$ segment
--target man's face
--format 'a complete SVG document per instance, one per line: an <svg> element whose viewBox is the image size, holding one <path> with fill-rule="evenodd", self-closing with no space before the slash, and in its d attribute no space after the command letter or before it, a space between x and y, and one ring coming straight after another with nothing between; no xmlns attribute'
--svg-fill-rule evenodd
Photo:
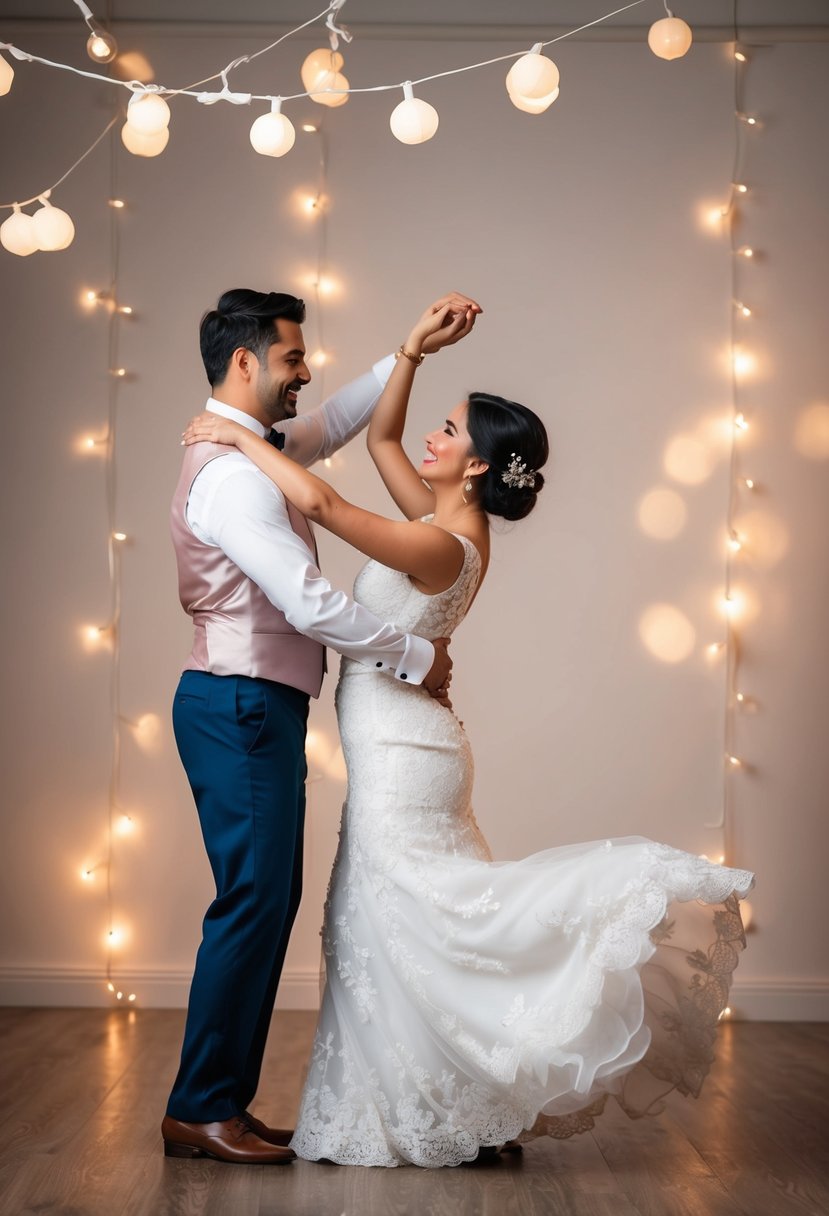
<svg viewBox="0 0 829 1216"><path fill-rule="evenodd" d="M305 361L305 349L300 324L281 318L274 322L278 337L268 348L266 361L259 364L254 383L258 403L271 425L295 416L297 412L297 395L301 388L310 381L311 376Z"/></svg>

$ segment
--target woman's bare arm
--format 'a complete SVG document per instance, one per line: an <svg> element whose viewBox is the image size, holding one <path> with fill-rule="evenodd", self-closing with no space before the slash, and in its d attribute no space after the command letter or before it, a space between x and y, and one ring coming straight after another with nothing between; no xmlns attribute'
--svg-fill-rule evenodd
<svg viewBox="0 0 829 1216"><path fill-rule="evenodd" d="M462 568L464 553L462 543L448 531L422 523L397 522L358 507L344 499L327 483L297 464L247 428L209 411L193 419L185 432L184 443L189 444L207 441L234 445L274 482L292 504L305 516L343 539L368 556L413 578L427 594L434 594L451 586Z"/></svg>
<svg viewBox="0 0 829 1216"><path fill-rule="evenodd" d="M434 510L434 496L403 449L402 442L408 404L417 365L413 360L401 354L372 416L367 435L368 450L392 498L409 520L419 519ZM471 331L480 308L474 301L456 292L434 303L422 316L404 343L404 350L416 357L433 353L459 340Z"/></svg>

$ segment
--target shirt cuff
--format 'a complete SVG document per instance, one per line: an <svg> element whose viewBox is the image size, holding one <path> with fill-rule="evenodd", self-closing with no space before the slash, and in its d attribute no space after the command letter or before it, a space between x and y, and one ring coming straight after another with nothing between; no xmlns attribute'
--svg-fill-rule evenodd
<svg viewBox="0 0 829 1216"><path fill-rule="evenodd" d="M373 365L372 370L375 376L384 389L390 377L395 365L395 358L393 354L385 357Z"/></svg>
<svg viewBox="0 0 829 1216"><path fill-rule="evenodd" d="M420 685L433 665L435 654L435 648L431 642L416 635L407 634L405 638L405 644L403 654L395 666L378 661L375 665L379 667L385 667L386 671L396 679L409 684Z"/></svg>

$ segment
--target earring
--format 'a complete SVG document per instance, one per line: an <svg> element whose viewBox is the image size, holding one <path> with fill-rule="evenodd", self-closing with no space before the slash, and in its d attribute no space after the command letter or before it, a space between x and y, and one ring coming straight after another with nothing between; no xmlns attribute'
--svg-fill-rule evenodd
<svg viewBox="0 0 829 1216"><path fill-rule="evenodd" d="M466 481L461 494L462 500L465 505L468 505L468 500L465 494L470 494L473 489L473 484L469 476Z"/></svg>

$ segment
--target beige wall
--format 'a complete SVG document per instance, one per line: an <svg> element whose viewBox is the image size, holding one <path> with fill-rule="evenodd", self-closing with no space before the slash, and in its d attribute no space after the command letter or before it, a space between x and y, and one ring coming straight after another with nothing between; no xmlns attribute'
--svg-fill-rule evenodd
<svg viewBox="0 0 829 1216"><path fill-rule="evenodd" d="M728 462L720 453L702 485L677 487L661 467L667 442L730 409L724 358L731 314L728 244L698 225L699 204L720 200L732 174L732 68L724 45L697 44L687 59L666 65L633 43L567 43L558 50L563 95L544 118L521 115L507 103L500 66L424 88L442 118L431 144L407 149L390 137L386 116L398 98L358 97L326 118L330 141L329 266L344 288L325 308L326 343L337 356L328 383L350 378L402 340L413 318L434 295L455 286L481 299L487 312L470 342L427 363L419 373L410 433L415 454L423 432L469 389L481 387L528 402L546 418L554 452L537 514L496 538L488 584L455 642L455 700L477 753L475 809L498 858L519 855L561 842L642 833L697 852L720 853L721 835L708 827L722 801L724 671L707 663L703 646L719 635ZM17 259L2 251L4 598L6 714L2 735L5 814L0 995L6 1002L100 1003L105 911L102 877L83 885L77 872L103 851L109 761L109 656L84 653L77 630L108 615L104 466L72 451L78 435L103 426L108 385L105 319L78 306L80 289L106 284L109 156L102 146L54 197L74 215L78 236L68 252ZM737 750L754 768L733 778L733 863L756 869L755 921L733 1000L745 1017L829 1017L829 980L821 885L827 838L826 464L796 442L807 408L828 398L825 315L827 162L820 152L829 86L829 45L768 45L751 64L747 104L768 117L752 142L744 177L756 187L745 207L744 237L762 251L745 282L761 369L744 401L754 421L743 450L762 490L751 506L767 518L737 573L757 612L740 627L744 684L761 709L737 722ZM123 566L122 695L124 715L160 714L164 730L152 754L124 740L121 802L136 817L137 833L116 847L113 880L117 918L128 930L117 971L144 1004L182 1004L211 884L190 799L168 726L168 706L190 635L177 601L166 515L179 461L178 432L207 396L196 343L197 318L225 287L246 285L303 292L317 250L313 226L296 211L295 192L315 185L317 143L304 135L284 161L257 157L248 144L249 110L177 103L168 150L154 162L118 154L118 193L130 203L122 221L121 296L137 313L122 329L121 362L135 373L120 392L117 456L118 524L130 535ZM111 113L111 92L91 82L20 64L13 92L1 101L2 201L43 188L80 154ZM313 1004L319 953L318 927L345 786L331 775L311 784L306 892L287 963L282 1003ZM498 53L492 43L364 41L347 50L352 84L423 75ZM259 41L142 36L141 45L165 85L199 79ZM655 661L639 642L638 618L655 601L676 604L697 630L693 655L676 666ZM640 496L658 485L678 488L689 512L684 531L670 543L645 538L636 521ZM382 511L385 498L358 442L329 474L341 492ZM270 91L289 80L308 42L245 68L236 87ZM349 585L360 559L323 536L323 565L334 582ZM82 57L78 37L27 34L23 46L52 58ZM332 677L313 713L313 726L335 747Z"/></svg>

